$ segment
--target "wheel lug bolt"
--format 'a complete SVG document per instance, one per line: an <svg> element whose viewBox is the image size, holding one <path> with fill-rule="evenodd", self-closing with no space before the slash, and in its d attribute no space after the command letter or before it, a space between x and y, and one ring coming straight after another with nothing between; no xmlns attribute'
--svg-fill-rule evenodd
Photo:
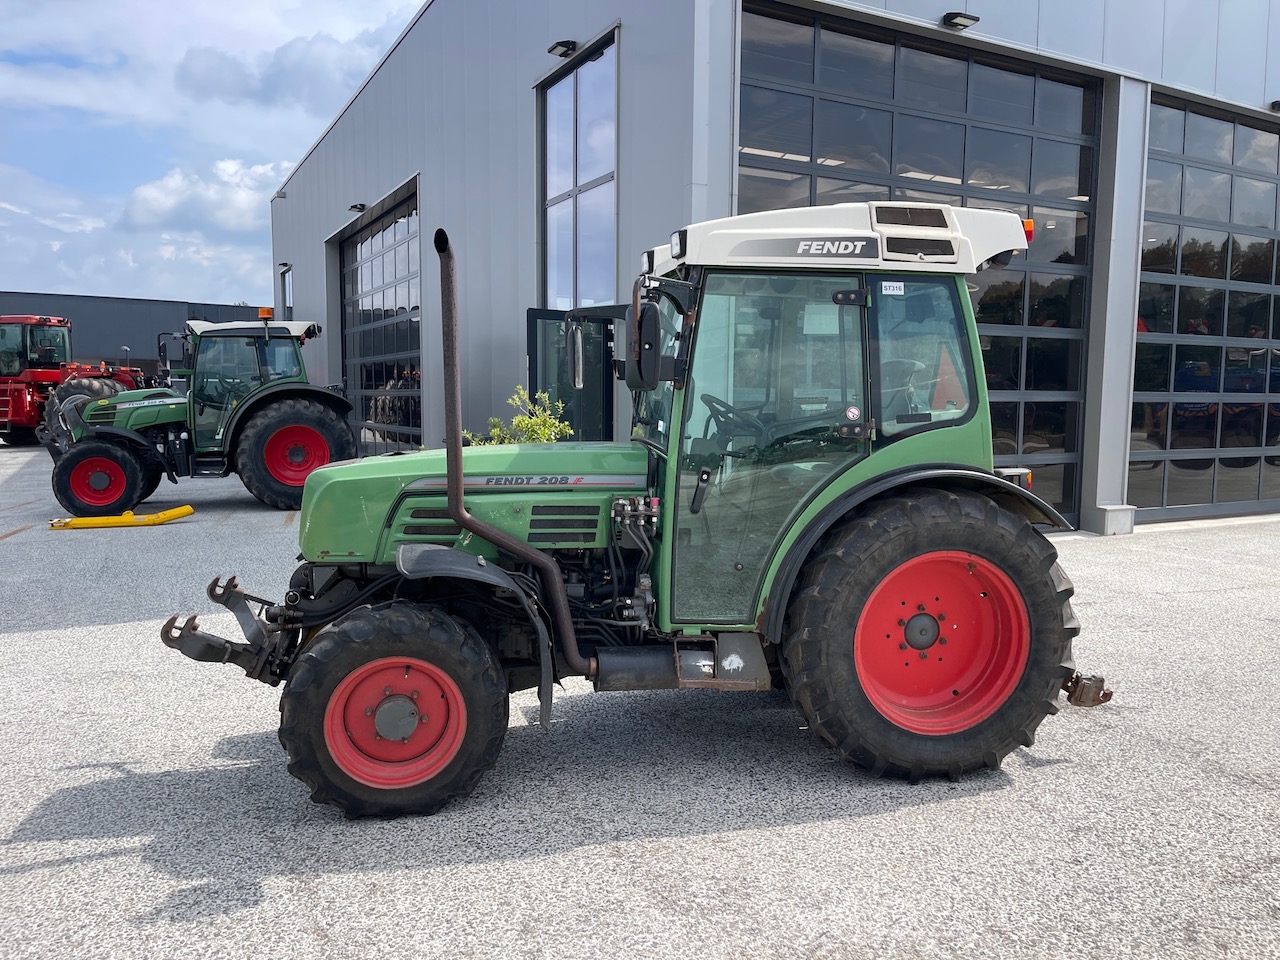
<svg viewBox="0 0 1280 960"><path fill-rule="evenodd" d="M928 656L927 652L922 651L919 656L923 660L927 660Z"/></svg>
<svg viewBox="0 0 1280 960"><path fill-rule="evenodd" d="M924 612L926 608L924 604L918 604L917 607L918 612Z"/></svg>
<svg viewBox="0 0 1280 960"><path fill-rule="evenodd" d="M420 695L419 691L415 690L410 693L410 697L414 699L418 699Z"/></svg>
<svg viewBox="0 0 1280 960"><path fill-rule="evenodd" d="M367 716L372 716L374 712L372 707L365 708L364 714Z"/></svg>
<svg viewBox="0 0 1280 960"><path fill-rule="evenodd" d="M944 637L940 637L938 642L942 645L946 645L947 641L948 640Z"/></svg>
<svg viewBox="0 0 1280 960"><path fill-rule="evenodd" d="M941 622L946 620L945 614L941 614L941 613L937 615L937 619Z"/></svg>
<svg viewBox="0 0 1280 960"><path fill-rule="evenodd" d="M908 649L908 644L904 642L899 645L899 649L904 651Z"/></svg>
<svg viewBox="0 0 1280 960"><path fill-rule="evenodd" d="M389 685L384 688L384 695L391 695L393 691Z"/></svg>
<svg viewBox="0 0 1280 960"><path fill-rule="evenodd" d="M898 619L898 625L901 626L906 626L906 620L902 619Z"/></svg>
<svg viewBox="0 0 1280 960"><path fill-rule="evenodd" d="M383 739L381 735L376 733L375 734L375 740L379 741Z"/></svg>

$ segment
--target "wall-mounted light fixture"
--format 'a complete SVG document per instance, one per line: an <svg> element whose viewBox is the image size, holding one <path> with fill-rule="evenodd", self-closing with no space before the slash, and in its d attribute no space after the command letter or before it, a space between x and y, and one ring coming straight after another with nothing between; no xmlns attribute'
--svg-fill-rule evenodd
<svg viewBox="0 0 1280 960"><path fill-rule="evenodd" d="M276 191L273 198L276 199L284 199L287 195L285 190L282 188Z"/></svg>
<svg viewBox="0 0 1280 960"><path fill-rule="evenodd" d="M367 209L367 205L363 203L354 203L349 207L349 211L359 213L363 213Z"/></svg>
<svg viewBox="0 0 1280 960"><path fill-rule="evenodd" d="M1270 110L1280 112L1280 100L1275 100L1270 103Z"/></svg>
<svg viewBox="0 0 1280 960"><path fill-rule="evenodd" d="M961 12L948 12L943 15L941 19L942 25L958 30L966 29L978 23L981 19L977 16L972 14Z"/></svg>
<svg viewBox="0 0 1280 960"><path fill-rule="evenodd" d="M287 270L291 268L291 264L287 262L282 262L278 264L278 265L281 270Z"/></svg>
<svg viewBox="0 0 1280 960"><path fill-rule="evenodd" d="M566 58L575 52L577 48L576 40L557 40L548 48L547 52L557 57Z"/></svg>

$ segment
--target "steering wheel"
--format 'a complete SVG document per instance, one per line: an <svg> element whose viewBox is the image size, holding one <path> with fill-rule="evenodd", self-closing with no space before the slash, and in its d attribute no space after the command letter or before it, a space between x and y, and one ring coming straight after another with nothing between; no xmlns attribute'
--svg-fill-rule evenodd
<svg viewBox="0 0 1280 960"><path fill-rule="evenodd" d="M886 419L890 408L898 414L912 414L921 412L922 408L917 397L915 376L926 369L924 364L913 359L899 358L881 361L881 368L883 380L882 391L886 399Z"/></svg>
<svg viewBox="0 0 1280 960"><path fill-rule="evenodd" d="M752 414L735 407L711 394L702 393L700 399L710 412L710 419L716 424L717 432L729 436L741 436L748 435L758 437L763 436L767 428L761 420Z"/></svg>

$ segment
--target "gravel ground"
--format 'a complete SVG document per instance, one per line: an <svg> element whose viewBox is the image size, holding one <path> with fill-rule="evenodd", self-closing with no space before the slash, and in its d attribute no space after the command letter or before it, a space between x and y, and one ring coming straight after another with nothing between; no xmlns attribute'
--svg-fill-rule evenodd
<svg viewBox="0 0 1280 960"><path fill-rule="evenodd" d="M430 818L347 823L335 809L311 804L276 742L277 693L227 666L192 663L158 642L159 625L172 613L201 612L205 629L235 636L232 617L212 615L203 587L216 574L236 573L251 593L282 595L296 552L297 516L262 508L234 479L163 485L147 510L192 503L195 515L162 528L48 530L47 519L64 515L49 491L49 460L42 450L0 448L0 699L0 957L347 957L492 958L1251 957L1280 957L1280 741L1275 732L1277 628L1272 540L1280 534L1280 519L1163 524L1120 539L1061 534L1054 539L1077 588L1077 665L1108 677L1117 694L1111 705L1048 718L1034 748L1016 751L999 772L969 776L960 783L877 781L838 760L805 729L783 695L660 692L598 695L574 681L557 697L551 733L540 730L534 693L516 695L504 753L470 799Z"/></svg>

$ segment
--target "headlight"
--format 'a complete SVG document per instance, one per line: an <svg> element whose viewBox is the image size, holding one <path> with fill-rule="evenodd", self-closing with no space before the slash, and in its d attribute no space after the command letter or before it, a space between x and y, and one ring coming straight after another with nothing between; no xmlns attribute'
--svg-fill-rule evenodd
<svg viewBox="0 0 1280 960"><path fill-rule="evenodd" d="M675 232L671 236L671 254L674 259L682 259L686 254L687 230L683 229Z"/></svg>

